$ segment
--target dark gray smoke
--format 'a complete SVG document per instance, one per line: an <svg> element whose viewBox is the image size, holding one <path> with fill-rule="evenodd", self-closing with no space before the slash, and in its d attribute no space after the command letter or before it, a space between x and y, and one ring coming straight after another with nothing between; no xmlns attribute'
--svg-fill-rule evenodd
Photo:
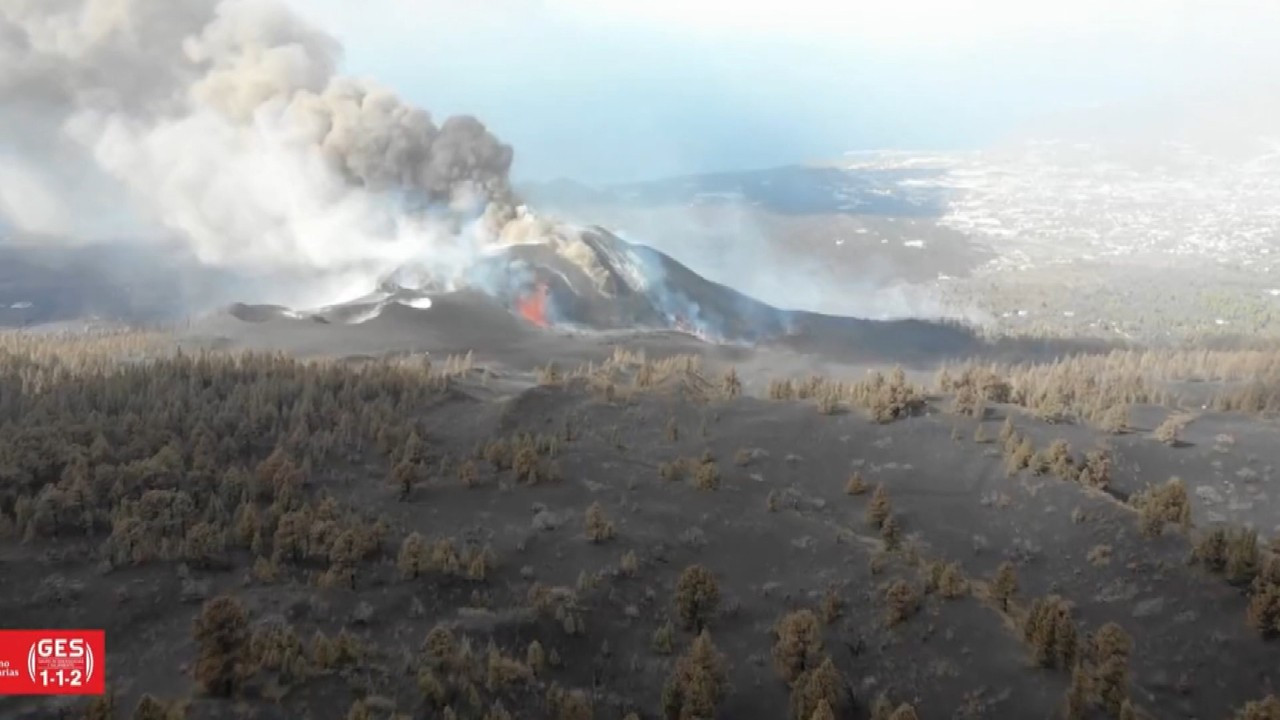
<svg viewBox="0 0 1280 720"><path fill-rule="evenodd" d="M471 263L482 244L513 214L514 198L507 178L513 152L473 117L451 117L437 125L428 113L370 82L337 75L342 50L336 40L311 27L275 0L0 0L0 222L26 231L75 236L151 231L182 237L202 263L261 274L313 274L329 281L311 288L319 295L371 285L373 278L410 260L450 277ZM481 219L459 235L458 218ZM423 209L451 210L447 222Z"/></svg>

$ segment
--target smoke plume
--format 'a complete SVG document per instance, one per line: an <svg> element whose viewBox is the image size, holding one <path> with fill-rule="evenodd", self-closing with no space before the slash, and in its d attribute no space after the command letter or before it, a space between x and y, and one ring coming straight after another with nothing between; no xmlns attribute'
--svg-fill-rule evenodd
<svg viewBox="0 0 1280 720"><path fill-rule="evenodd" d="M411 260L445 277L458 273L513 214L514 198L507 178L513 152L473 117L450 117L437 125L426 111L369 82L337 74L342 50L336 40L309 26L276 0L0 0L0 195L0 222L26 231L80 236L121 234L180 237L200 262L265 278L326 278L322 293L370 286L373 278Z"/></svg>

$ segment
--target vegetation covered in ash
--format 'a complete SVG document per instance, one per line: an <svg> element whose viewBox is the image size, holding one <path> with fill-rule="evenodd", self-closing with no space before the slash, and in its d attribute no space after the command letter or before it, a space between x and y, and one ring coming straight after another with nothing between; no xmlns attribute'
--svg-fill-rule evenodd
<svg viewBox="0 0 1280 720"><path fill-rule="evenodd" d="M168 718L260 717L369 718L815 718L1276 716L1268 662L1280 654L1280 565L1273 542L1255 528L1195 521L1188 485L1165 477L1127 495L1115 487L1130 471L1103 442L1109 432L1075 426L1099 444L1053 437L1080 401L1060 395L1063 413L1036 410L1053 386L965 370L941 383L944 395L912 383L901 369L848 382L816 377L755 388L735 372L708 373L695 357L654 360L620 351L606 363L566 372L546 366L531 386L500 391L500 378L462 358L303 361L279 355L175 352L165 337L121 334L67 338L7 335L0 346L0 545L7 577L0 607L9 626L107 628L109 696L87 703L8 698L0 702L5 717ZM976 424L975 443L947 440L957 419ZM1117 388L1108 408L1152 400ZM1182 452L1153 437L1139 439L1159 453ZM1211 641L1224 650L1207 665L1201 648Z"/></svg>

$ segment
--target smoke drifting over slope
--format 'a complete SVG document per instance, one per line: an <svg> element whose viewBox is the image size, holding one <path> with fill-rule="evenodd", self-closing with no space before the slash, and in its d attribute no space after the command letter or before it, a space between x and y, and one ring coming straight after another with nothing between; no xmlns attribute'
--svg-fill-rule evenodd
<svg viewBox="0 0 1280 720"><path fill-rule="evenodd" d="M86 235L95 227L138 234L159 229L186 240L200 262L265 277L308 277L319 294L359 285L410 259L446 275L468 265L481 244L512 216L514 200L507 176L513 153L473 117L452 117L437 125L427 112L370 83L337 75L341 46L272 0L0 0L0 156L7 168L0 176L0 220L26 231Z"/></svg>
<svg viewBox="0 0 1280 720"><path fill-rule="evenodd" d="M130 258L144 257L124 286L182 286L173 301L205 306L175 309L168 318L235 300L311 309L366 304L372 290L394 299L403 289L440 294L467 289L466 301L507 310L534 326L598 329L674 329L716 341L756 342L813 329L833 330L826 318L772 306L704 278L658 251L632 245L602 230L571 226L522 211L507 178L514 152L473 117L452 117L438 123L388 90L338 73L342 47L275 0L0 0L0 221L53 244L56 238L178 240L185 253L119 253ZM28 305L34 282L7 282L0 276L0 289L21 290L22 317L40 316ZM757 250L744 246L740 266L744 273L762 267ZM136 292L112 300L115 306L134 307ZM155 283L202 275L216 281Z"/></svg>

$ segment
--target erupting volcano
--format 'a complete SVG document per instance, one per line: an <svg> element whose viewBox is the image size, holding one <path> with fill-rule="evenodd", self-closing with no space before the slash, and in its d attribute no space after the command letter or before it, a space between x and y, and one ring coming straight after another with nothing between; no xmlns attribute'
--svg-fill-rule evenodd
<svg viewBox="0 0 1280 720"><path fill-rule="evenodd" d="M0 107L34 121L15 160L70 209L89 192L43 171L47 167L90 178L105 198L128 198L141 238L170 237L182 248L181 260L215 289L187 310L200 313L217 304L228 323L202 325L207 335L238 334L244 324L261 327L265 340L284 323L306 323L304 333L351 335L382 352L391 327L406 344L481 347L520 340L558 342L554 332L675 332L705 341L735 344L865 342L866 320L827 317L773 307L704 277L657 250L625 241L603 228L576 226L539 216L522 205L508 177L515 151L470 115L438 119L373 82L340 74L341 45L279 4L221 0L82 1L0 3L0 56L21 58L0 69ZM9 301L7 310L28 314L26 294ZM956 345L957 333L943 328L940 342ZM49 28L81 28L64 35Z"/></svg>
<svg viewBox="0 0 1280 720"><path fill-rule="evenodd" d="M627 241L598 226L582 227L536 217L524 210L524 217L511 221L472 262L451 276L431 272L431 268L409 263L386 274L372 292L355 299L298 312L286 307L237 305L221 316L235 319L232 328L213 319L195 329L196 335L262 334L261 342L269 346L283 330L277 323L306 323L306 341L326 344L340 341L321 336L338 334L346 345L385 353L390 344L464 352L477 348L537 347L553 352L570 337L653 334L656 342L686 342L670 336L677 333L693 343L729 346L781 347L789 351L879 362L908 360L913 357L966 356L980 352L984 343L971 331L958 325L919 320L880 321L779 308L710 280L656 249ZM242 324L261 326L261 331L248 331Z"/></svg>

